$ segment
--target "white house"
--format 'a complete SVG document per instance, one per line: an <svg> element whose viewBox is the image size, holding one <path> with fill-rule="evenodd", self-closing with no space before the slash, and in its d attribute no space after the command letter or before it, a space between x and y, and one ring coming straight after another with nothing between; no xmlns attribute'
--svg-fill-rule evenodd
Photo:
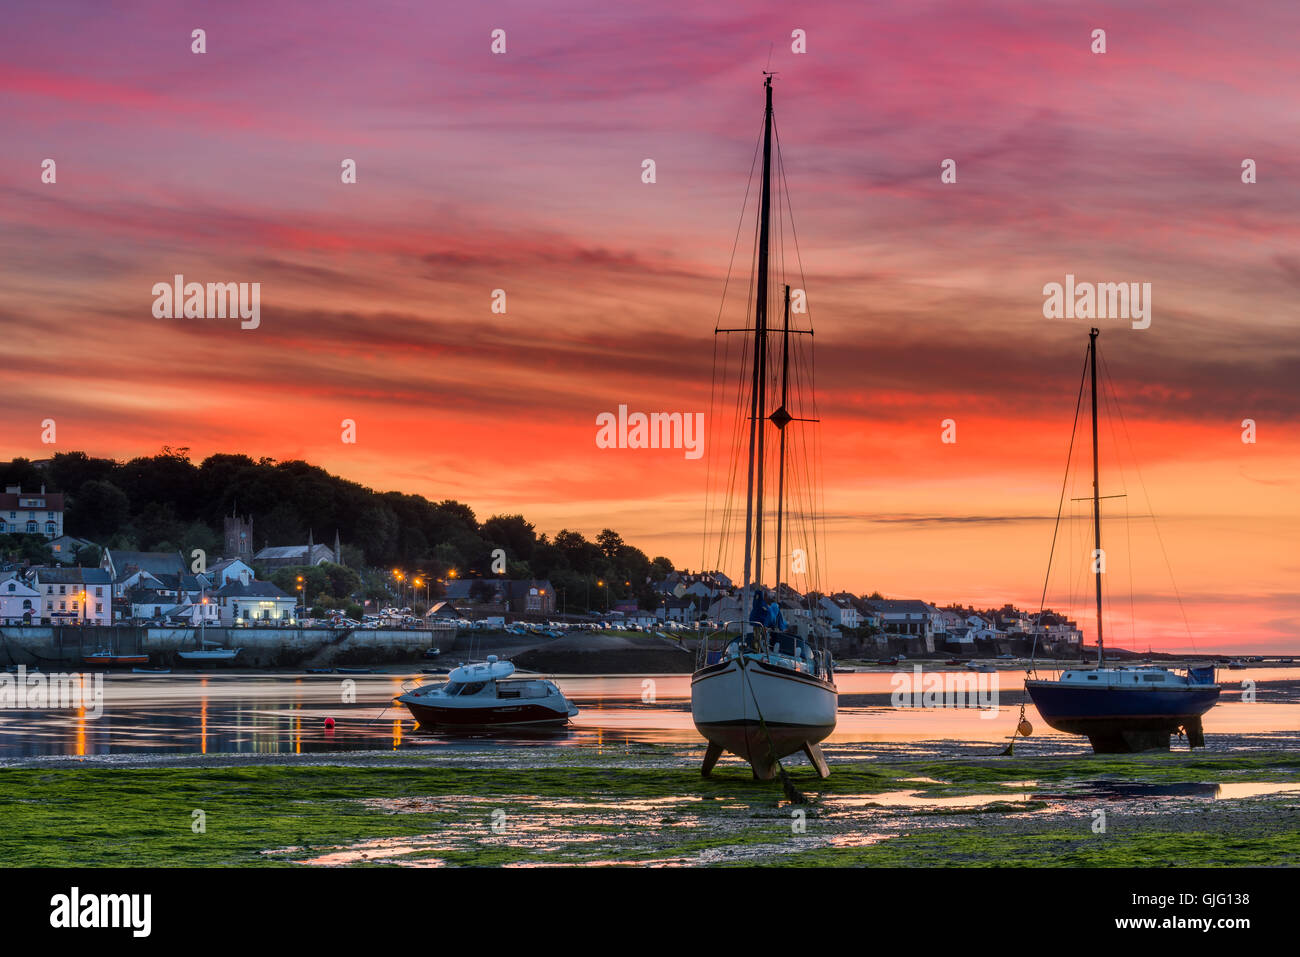
<svg viewBox="0 0 1300 957"><path fill-rule="evenodd" d="M197 601L174 606L164 612L165 617L190 625L197 625L201 623L211 626L220 624L219 606L215 600L209 598L205 601Z"/></svg>
<svg viewBox="0 0 1300 957"><path fill-rule="evenodd" d="M967 616L966 622L969 627L968 635L970 641L987 640L1006 637L1006 635L995 627L994 623L976 615Z"/></svg>
<svg viewBox="0 0 1300 957"><path fill-rule="evenodd" d="M936 617L935 626L937 632L946 633L951 635L967 624L963 613L949 609L939 609Z"/></svg>
<svg viewBox="0 0 1300 957"><path fill-rule="evenodd" d="M881 599L870 603L880 614L883 630L887 632L928 638L933 636L936 629L935 624L939 610L920 600L908 600Z"/></svg>
<svg viewBox="0 0 1300 957"><path fill-rule="evenodd" d="M1031 633L1046 641L1059 642L1070 645L1081 646L1082 642L1082 633L1074 621L1066 621L1045 625L1034 625Z"/></svg>
<svg viewBox="0 0 1300 957"><path fill-rule="evenodd" d="M206 577L211 581L213 588L220 589L234 582L243 580L251 581L257 578L253 568L241 559L223 559L212 566L206 571Z"/></svg>
<svg viewBox="0 0 1300 957"><path fill-rule="evenodd" d="M661 621L670 621L686 623L693 623L699 618L699 611L696 601L691 599L666 598L656 610L656 617Z"/></svg>
<svg viewBox="0 0 1300 957"><path fill-rule="evenodd" d="M101 625L110 623L112 610L112 578L106 570L75 567L39 567L33 570L32 586L38 591L41 603L41 620L47 624L82 624Z"/></svg>
<svg viewBox="0 0 1300 957"><path fill-rule="evenodd" d="M0 580L0 622L14 625L29 624L40 619L40 592L20 579L14 574L9 577Z"/></svg>
<svg viewBox="0 0 1300 957"><path fill-rule="evenodd" d="M186 600L178 601L174 594L152 590L136 596L130 606L130 618L143 620L164 619L180 620L188 624L203 621L208 625L216 626L220 623L219 607L215 599L209 598L205 603L201 600ZM195 615L195 608L199 610L197 619Z"/></svg>
<svg viewBox="0 0 1300 957"><path fill-rule="evenodd" d="M820 600L819 604L822 614L829 619L832 624L841 628L856 629L861 625L861 616L855 607L846 600L823 596Z"/></svg>
<svg viewBox="0 0 1300 957"><path fill-rule="evenodd" d="M210 596L210 600L215 600L221 624L229 626L258 623L291 623L295 621L294 613L297 602L295 596L286 594L272 583L263 581L240 581L231 583Z"/></svg>
<svg viewBox="0 0 1300 957"><path fill-rule="evenodd" d="M166 617L166 613L177 605L174 598L155 590L150 590L142 594L135 596L130 605L130 618L135 619L151 620Z"/></svg>
<svg viewBox="0 0 1300 957"><path fill-rule="evenodd" d="M20 485L6 486L4 494L0 496L0 534L39 534L48 539L55 539L63 535L64 511L64 496L60 493L46 493L44 485L39 492L23 492Z"/></svg>

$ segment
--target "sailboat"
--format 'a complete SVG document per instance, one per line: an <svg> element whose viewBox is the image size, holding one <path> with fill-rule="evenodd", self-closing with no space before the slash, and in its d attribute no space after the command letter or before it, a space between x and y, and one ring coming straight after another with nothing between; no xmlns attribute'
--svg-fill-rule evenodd
<svg viewBox="0 0 1300 957"><path fill-rule="evenodd" d="M1106 665L1103 631L1102 598L1101 540L1097 405L1097 328L1090 330L1087 360L1091 379L1093 466L1093 490L1092 501L1097 642L1097 663L1094 669L1066 670L1056 680L1026 679L1025 688L1046 724L1062 732L1087 736L1095 753L1127 753L1168 748L1171 734L1185 733L1191 747L1204 747L1202 716L1214 706L1221 692L1212 667L1188 667L1182 674L1160 667L1119 667Z"/></svg>
<svg viewBox="0 0 1300 957"><path fill-rule="evenodd" d="M242 648L231 649L218 647L210 647L206 639L206 609L208 605L206 590L202 590L200 601L193 604L191 611L191 623L198 626L196 637L196 649L191 651L178 651L177 656L181 661L190 664L231 663L241 653Z"/></svg>
<svg viewBox="0 0 1300 957"><path fill-rule="evenodd" d="M785 286L785 319L781 333L780 400L775 410L769 410L767 391L774 367L769 347L768 308L773 291L769 277L772 214L773 140L772 75L765 72L762 188L758 218L757 261L753 328L716 330L754 335L742 362L739 417L747 413L748 448L738 427L732 453L746 455L744 574L740 612L749 616L740 621L720 622L721 629L699 642L697 667L691 678L691 708L694 725L708 743L700 772L707 777L725 751L747 760L756 778L769 781L781 772L780 759L802 750L822 778L830 773L819 745L836 725L838 698L830 655L812 636L814 620L789 629L776 601L769 603L762 584L765 526L775 518L775 596L780 597L784 561L782 537L786 510L786 428L796 422L814 421L790 411L790 286ZM766 437L775 428L779 441L777 494L774 509L765 501Z"/></svg>

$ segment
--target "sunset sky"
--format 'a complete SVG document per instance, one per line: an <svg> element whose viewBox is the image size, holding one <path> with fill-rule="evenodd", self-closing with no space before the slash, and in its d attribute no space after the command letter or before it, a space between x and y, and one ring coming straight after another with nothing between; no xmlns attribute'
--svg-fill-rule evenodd
<svg viewBox="0 0 1300 957"><path fill-rule="evenodd" d="M1112 523L1112 631L1121 645L1300 651L1300 109L1300 4L1275 0L1240 9L1216 3L914 2L701 5L670 0L651 4L565 3L394 4L272 3L36 4L7 8L0 43L0 324L5 336L0 458L73 450L124 458L172 446L306 460L366 485L464 501L480 516L521 511L542 531L615 529L649 553L699 568L706 464L675 451L598 449L595 416L613 410L708 412L715 320L762 114L762 70L771 64L784 157L815 327L831 587L942 602L1038 605L1090 321L1043 318L1043 285L1052 281L1151 282L1154 318L1143 331L1122 320L1096 321L1131 438L1103 436L1104 494L1128 493L1128 511L1160 517ZM221 320L153 318L151 286L180 274L196 282L261 282L261 328ZM1047 602L1091 618L1077 572L1086 543L1081 519ZM1162 552L1166 552L1191 625L1188 639ZM57 445L40 443L44 418L57 420ZM344 158L357 160L357 184L339 182ZM958 182L940 183L943 159L957 160ZM957 421L957 444L940 443L944 418ZM1258 443L1242 443L1242 419L1257 420ZM207 53L191 53L192 29L206 29ZM342 419L357 422L357 444L340 441ZM490 312L495 288L507 290L507 314ZM791 52L793 29L807 31L807 54ZM41 183L43 159L57 161L57 183ZM657 183L641 183L643 159L656 160ZM1258 183L1241 182L1244 158L1257 162ZM489 51L495 28L508 35L504 56ZM1106 30L1107 53L1090 52L1096 28Z"/></svg>

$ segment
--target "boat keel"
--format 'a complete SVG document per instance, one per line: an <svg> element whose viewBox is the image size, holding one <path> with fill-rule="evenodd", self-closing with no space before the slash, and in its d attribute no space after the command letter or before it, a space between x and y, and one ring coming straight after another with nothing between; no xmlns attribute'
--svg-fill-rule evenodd
<svg viewBox="0 0 1300 957"><path fill-rule="evenodd" d="M1155 750L1170 750L1170 737L1175 732L1167 729L1125 729L1087 734L1095 754L1137 753ZM1186 735L1190 748L1202 748L1206 746L1201 717L1188 717L1175 731Z"/></svg>
<svg viewBox="0 0 1300 957"><path fill-rule="evenodd" d="M820 778L824 779L829 777L830 771L825 759L823 752L818 744L810 743L804 745L803 751L818 774Z"/></svg>
<svg viewBox="0 0 1300 957"><path fill-rule="evenodd" d="M706 749L701 769L701 777L709 777L713 769L724 750L721 746L713 743L709 743Z"/></svg>

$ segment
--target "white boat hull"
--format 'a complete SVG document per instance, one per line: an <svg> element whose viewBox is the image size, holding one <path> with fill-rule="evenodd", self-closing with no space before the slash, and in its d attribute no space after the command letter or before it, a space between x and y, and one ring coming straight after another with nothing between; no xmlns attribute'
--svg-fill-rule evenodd
<svg viewBox="0 0 1300 957"><path fill-rule="evenodd" d="M177 657L181 660L187 662L214 662L233 661L243 649L239 649L228 649L184 651L177 652Z"/></svg>
<svg viewBox="0 0 1300 957"><path fill-rule="evenodd" d="M759 779L770 780L777 772L777 761L800 750L810 750L834 731L839 700L834 684L805 673L795 672L764 660L759 655L729 659L696 672L692 678L692 715L697 730L714 746L745 759ZM706 760L706 773L712 764Z"/></svg>

